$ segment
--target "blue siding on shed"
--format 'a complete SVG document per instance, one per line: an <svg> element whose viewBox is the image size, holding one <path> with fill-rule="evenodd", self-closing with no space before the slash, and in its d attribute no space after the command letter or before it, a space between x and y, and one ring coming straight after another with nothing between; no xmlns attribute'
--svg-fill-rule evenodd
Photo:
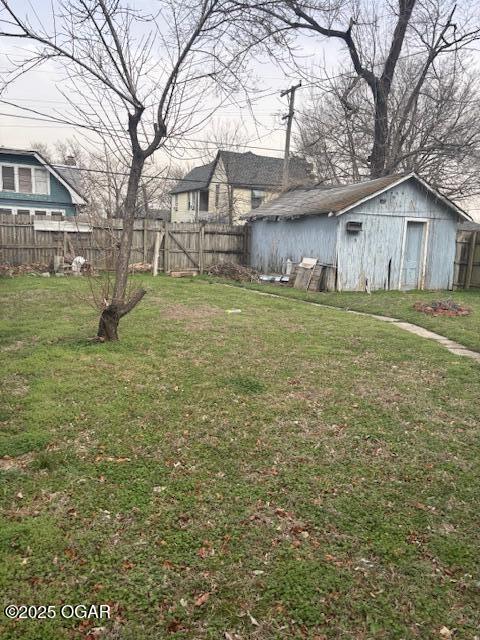
<svg viewBox="0 0 480 640"><path fill-rule="evenodd" d="M326 216L314 216L294 220L276 221L257 220L252 224L251 247L251 265L263 272L281 273L287 259L297 262L303 257L316 257L322 262L329 264L334 264L336 260L336 234L337 220Z"/></svg>
<svg viewBox="0 0 480 640"><path fill-rule="evenodd" d="M371 290L388 288L397 290L400 286L401 270L402 266L401 262L405 229L408 219L422 218L428 220L428 235L426 247L426 264L424 289L447 289L452 287L453 277L457 216L440 201L430 195L413 181L409 180L371 199L339 217L337 252L338 256L338 290L364 291L367 287ZM348 221L362 221L362 232L356 234L348 234L345 228Z"/></svg>
<svg viewBox="0 0 480 640"><path fill-rule="evenodd" d="M36 208L49 209L64 209L67 215L75 215L76 209L68 190L54 175L49 172L50 182L50 195L34 194L27 194L0 190L0 208L3 207L27 208L32 209ZM44 167L37 159L32 156L0 153L0 164L9 164L24 165Z"/></svg>
<svg viewBox="0 0 480 640"><path fill-rule="evenodd" d="M450 289L453 283L455 245L458 220L457 214L412 179L410 179L359 205L347 213L336 217L329 217L325 215L309 216L292 220L258 220L252 222L251 255L251 265L264 272L281 272L287 258L297 263L302 257L313 257L324 263L338 264L337 285L339 290L363 291L367 289L398 289L401 283L402 255L407 219L425 219L428 225L425 268L424 289ZM362 229L358 234L347 233L346 226L349 221L362 222Z"/></svg>

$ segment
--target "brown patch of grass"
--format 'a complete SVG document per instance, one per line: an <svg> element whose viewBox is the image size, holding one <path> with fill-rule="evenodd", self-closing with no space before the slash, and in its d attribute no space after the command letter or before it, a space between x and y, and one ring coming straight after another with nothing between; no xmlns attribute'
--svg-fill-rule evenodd
<svg viewBox="0 0 480 640"><path fill-rule="evenodd" d="M0 471L23 470L27 468L32 461L34 457L33 451L28 453L17 457L12 457L6 456L0 459Z"/></svg>
<svg viewBox="0 0 480 640"><path fill-rule="evenodd" d="M211 327L209 320L220 315L221 309L207 305L200 305L192 307L179 303L175 304L170 304L164 309L161 312L162 317L168 320L180 321L184 321L188 322L189 326L199 329Z"/></svg>

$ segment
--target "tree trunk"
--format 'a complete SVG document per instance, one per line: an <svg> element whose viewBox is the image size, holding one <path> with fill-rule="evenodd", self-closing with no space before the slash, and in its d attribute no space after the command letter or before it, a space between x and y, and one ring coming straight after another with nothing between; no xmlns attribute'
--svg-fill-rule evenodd
<svg viewBox="0 0 480 640"><path fill-rule="evenodd" d="M97 337L100 341L114 341L118 340L118 326L120 318L116 305L109 305L102 313L99 322Z"/></svg>
<svg viewBox="0 0 480 640"><path fill-rule="evenodd" d="M375 110L374 115L374 138L370 160L370 176L372 179L382 177L385 173L386 156L388 133L388 105L387 107L388 96L384 95L382 90L378 88L374 91Z"/></svg>
<svg viewBox="0 0 480 640"><path fill-rule="evenodd" d="M144 296L146 292L144 289L138 289L131 297L128 302L122 305L115 304L113 302L104 309L101 315L97 334L97 338L102 342L109 341L114 341L118 340L118 326L121 318L130 312L141 300Z"/></svg>
<svg viewBox="0 0 480 640"><path fill-rule="evenodd" d="M142 155L133 153L129 176L128 187L124 205L123 229L121 237L119 250L115 268L115 278L112 301L102 312L99 323L97 337L101 341L118 341L118 326L121 318L134 308L138 304L145 294L143 289L136 292L129 301L126 301L129 268L139 185L145 160Z"/></svg>
<svg viewBox="0 0 480 640"><path fill-rule="evenodd" d="M125 302L125 298L127 286L131 249L133 237L135 217L139 185L144 164L143 156L138 154L134 154L130 168L127 192L124 204L123 230L121 236L119 252L115 273L115 279L112 302L121 305Z"/></svg>

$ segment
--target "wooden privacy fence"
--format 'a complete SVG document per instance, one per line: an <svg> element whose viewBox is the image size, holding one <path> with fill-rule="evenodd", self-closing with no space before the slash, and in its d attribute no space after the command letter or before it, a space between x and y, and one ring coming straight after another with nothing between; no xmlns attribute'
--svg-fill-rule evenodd
<svg viewBox="0 0 480 640"><path fill-rule="evenodd" d="M15 265L39 263L49 264L55 256L82 255L97 269L111 268L113 254L117 248L123 226L123 220L89 222L85 219L37 220L32 216L20 214L0 214L0 263ZM217 263L228 261L243 265L247 262L249 227L221 224L171 223L147 219L135 221L130 263L151 263L155 260L158 271L195 271L202 272Z"/></svg>
<svg viewBox="0 0 480 640"><path fill-rule="evenodd" d="M480 231L473 229L460 229L457 235L454 278L454 286L458 288L480 288Z"/></svg>

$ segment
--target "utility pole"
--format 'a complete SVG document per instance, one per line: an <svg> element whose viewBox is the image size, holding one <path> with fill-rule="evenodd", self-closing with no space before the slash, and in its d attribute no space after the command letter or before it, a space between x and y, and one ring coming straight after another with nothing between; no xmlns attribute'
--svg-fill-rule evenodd
<svg viewBox="0 0 480 640"><path fill-rule="evenodd" d="M288 89L281 92L280 97L288 96L289 106L289 111L287 115L283 116L282 120L287 120L287 125L285 147L283 171L283 178L282 182L284 190L288 187L289 181L290 144L291 132L294 113L294 103L296 90L301 87L301 81L296 85L294 85Z"/></svg>

